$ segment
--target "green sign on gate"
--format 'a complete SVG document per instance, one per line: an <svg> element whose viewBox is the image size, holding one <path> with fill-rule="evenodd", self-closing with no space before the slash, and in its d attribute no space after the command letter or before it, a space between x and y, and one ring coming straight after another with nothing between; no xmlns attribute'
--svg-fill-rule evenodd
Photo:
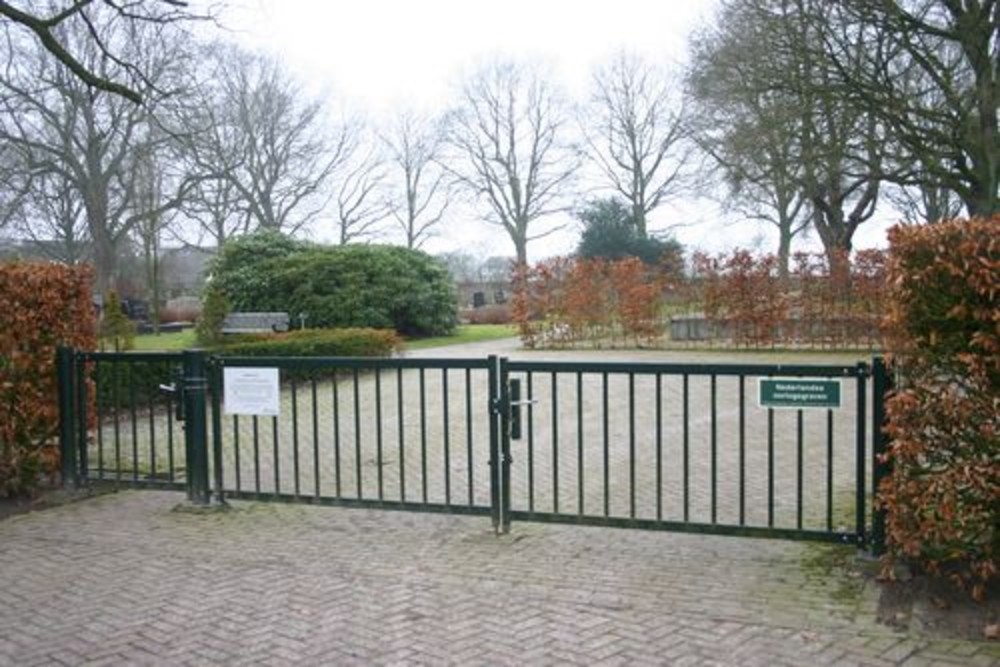
<svg viewBox="0 0 1000 667"><path fill-rule="evenodd" d="M839 408L841 404L841 380L833 379L774 378L760 378L759 383L759 406L767 408Z"/></svg>

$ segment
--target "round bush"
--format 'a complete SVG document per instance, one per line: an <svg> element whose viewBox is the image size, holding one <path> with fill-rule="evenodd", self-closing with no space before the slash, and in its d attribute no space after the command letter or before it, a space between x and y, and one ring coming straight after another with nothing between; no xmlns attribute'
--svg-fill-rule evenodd
<svg viewBox="0 0 1000 667"><path fill-rule="evenodd" d="M230 242L213 267L213 285L226 292L234 311L287 311L295 323L304 312L308 327L348 327L389 328L407 336L448 335L457 326L457 303L453 283L445 267L425 253L400 247L373 245L321 246L301 243L270 233L254 235Z"/></svg>
<svg viewBox="0 0 1000 667"><path fill-rule="evenodd" d="M284 297L273 284L273 277L284 263L293 255L307 250L311 246L274 231L267 230L233 239L226 243L210 266L211 287L224 294L232 311L243 312L268 312L285 310Z"/></svg>

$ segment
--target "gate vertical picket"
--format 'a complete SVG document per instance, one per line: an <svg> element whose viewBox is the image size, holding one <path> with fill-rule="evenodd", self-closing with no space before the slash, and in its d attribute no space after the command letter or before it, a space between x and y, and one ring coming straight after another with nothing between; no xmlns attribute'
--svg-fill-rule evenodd
<svg viewBox="0 0 1000 667"><path fill-rule="evenodd" d="M500 462L501 458L500 445L500 414L507 408L502 403L499 389L500 377L499 358L491 354L488 358L488 382L490 458L489 462L490 478L491 517L494 530L499 533L501 529L501 469Z"/></svg>
<svg viewBox="0 0 1000 667"><path fill-rule="evenodd" d="M200 350L188 350L183 353L183 397L185 412L185 438L189 484L189 499L195 504L203 505L210 503L206 418L206 405L205 401L207 385L205 352Z"/></svg>

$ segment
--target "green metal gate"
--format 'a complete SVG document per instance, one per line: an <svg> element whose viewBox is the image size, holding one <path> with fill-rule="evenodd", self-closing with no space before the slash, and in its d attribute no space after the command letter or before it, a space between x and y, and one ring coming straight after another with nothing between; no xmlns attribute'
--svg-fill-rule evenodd
<svg viewBox="0 0 1000 667"><path fill-rule="evenodd" d="M539 521L842 542L881 551L883 519L869 504L873 486L886 472L878 457L885 445L881 430L887 373L881 359L855 365L668 364L529 361L504 359L234 358L189 351L182 353L79 353L64 349L58 354L64 480L70 483L180 489L195 503L224 502L227 498L490 515L497 531L508 531L513 521ZM225 397L226 370L272 368L281 379L275 415L232 415Z"/></svg>

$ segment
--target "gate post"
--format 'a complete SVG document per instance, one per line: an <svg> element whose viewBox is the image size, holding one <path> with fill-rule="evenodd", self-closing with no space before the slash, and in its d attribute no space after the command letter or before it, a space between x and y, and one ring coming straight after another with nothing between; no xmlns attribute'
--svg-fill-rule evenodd
<svg viewBox="0 0 1000 667"><path fill-rule="evenodd" d="M488 370L490 429L490 457L489 461L490 477L491 518L495 532L500 533L501 529L501 464L500 429L499 419L502 409L502 403L500 394L499 361L497 355L489 355L488 360Z"/></svg>
<svg viewBox="0 0 1000 667"><path fill-rule="evenodd" d="M56 360L57 370L59 416L59 436L61 471L61 480L64 487L68 484L74 487L79 485L78 471L76 459L76 439L74 435L74 426L76 422L75 408L83 409L83 406L74 406L74 400L76 393L74 389L74 363L75 353L73 348L62 346L58 348Z"/></svg>
<svg viewBox="0 0 1000 667"><path fill-rule="evenodd" d="M856 513L855 519L858 549L864 549L868 543L866 525L867 520L866 503L866 473L867 459L866 455L867 399L867 385L870 372L868 366L865 362L858 362L855 373L857 380L856 389L857 393L856 410Z"/></svg>
<svg viewBox="0 0 1000 667"><path fill-rule="evenodd" d="M871 552L872 556L882 556L885 551L886 510L878 506L877 495L881 482L890 472L889 464L884 459L887 447L887 437L884 430L886 420L885 407L886 396L890 388L890 380L884 357L875 356L872 363L873 392L872 425L873 451L873 512L872 521Z"/></svg>
<svg viewBox="0 0 1000 667"><path fill-rule="evenodd" d="M510 495L510 469L512 461L510 453L511 435L511 402L509 386L509 378L508 359L504 357L500 359L499 375L501 408L500 421L500 450L501 464L500 487L501 501L500 505L501 513L501 533L509 533L511 523L510 512L511 508Z"/></svg>
<svg viewBox="0 0 1000 667"><path fill-rule="evenodd" d="M212 440L215 500L218 505L225 505L224 492L223 461L222 444L223 440L221 407L222 393L222 366L218 357L213 357L209 363L209 383L212 417Z"/></svg>
<svg viewBox="0 0 1000 667"><path fill-rule="evenodd" d="M196 505L205 505L210 502L206 418L206 390L207 386L206 367L206 353L202 350L184 350L183 355L183 397L185 412L185 434L186 462L188 475L188 499Z"/></svg>

